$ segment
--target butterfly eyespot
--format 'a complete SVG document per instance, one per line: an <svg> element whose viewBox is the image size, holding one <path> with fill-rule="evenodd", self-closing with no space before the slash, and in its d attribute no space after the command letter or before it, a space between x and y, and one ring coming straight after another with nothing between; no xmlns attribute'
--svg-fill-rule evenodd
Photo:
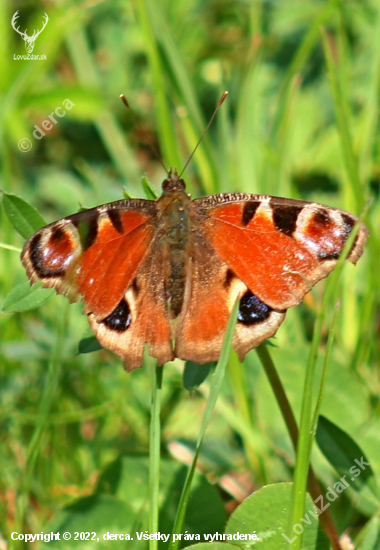
<svg viewBox="0 0 380 550"><path fill-rule="evenodd" d="M240 301L240 306L237 318L240 323L247 325L251 325L261 323L265 321L273 310L268 306L259 300L251 291L247 290L243 296Z"/></svg>
<svg viewBox="0 0 380 550"><path fill-rule="evenodd" d="M62 229L56 228L51 234L47 243L43 246L41 242L43 238L39 232L30 240L30 260L33 267L37 274L42 278L51 278L63 276L65 274L67 265L70 263L71 258L72 244L70 239Z"/></svg>
<svg viewBox="0 0 380 550"><path fill-rule="evenodd" d="M333 261L338 260L345 244L355 224L355 219L349 215L341 212L341 223L337 224L332 220L328 212L325 212L325 218L322 220L320 213L325 211L319 210L317 215L319 224L323 225L323 229L330 228L329 237L320 238L321 245L318 254L318 260L321 262L334 260ZM351 248L350 254L356 247L358 240L358 234ZM312 229L308 232L312 234Z"/></svg>
<svg viewBox="0 0 380 550"><path fill-rule="evenodd" d="M127 330L131 323L131 314L130 309L126 301L122 299L119 304L114 310L111 314L101 321L102 323L112 330L119 332L123 332Z"/></svg>

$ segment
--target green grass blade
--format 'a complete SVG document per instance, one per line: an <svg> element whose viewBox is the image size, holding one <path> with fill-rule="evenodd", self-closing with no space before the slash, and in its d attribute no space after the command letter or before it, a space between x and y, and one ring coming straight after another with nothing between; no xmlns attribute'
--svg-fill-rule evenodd
<svg viewBox="0 0 380 550"><path fill-rule="evenodd" d="M324 390L326 383L328 370L328 366L330 358L334 340L335 332L335 325L340 304L337 302L334 309L332 318L331 323L329 327L329 331L325 354L323 363L321 380L316 404L313 416L312 427L313 433L316 432L322 401L323 400Z"/></svg>
<svg viewBox="0 0 380 550"><path fill-rule="evenodd" d="M288 97L291 92L293 78L297 73L301 72L306 63L309 56L318 39L319 28L330 18L332 13L342 0L331 0L324 4L318 16L308 30L289 66L281 87L280 94L279 105L276 119L273 128L273 137L276 136L283 123L283 117L286 116L287 106L289 100Z"/></svg>
<svg viewBox="0 0 380 550"><path fill-rule="evenodd" d="M161 430L160 419L161 395L163 372L163 366L156 366L152 397L151 412L150 435L149 470L149 533L158 533L159 505L159 484L160 462ZM149 540L149 550L157 550L157 540Z"/></svg>
<svg viewBox="0 0 380 550"><path fill-rule="evenodd" d="M272 359L270 355L266 344L262 343L255 350L264 368L267 377L270 383L276 399L282 414L290 437L295 448L296 448L298 440L298 429L294 415L282 384Z"/></svg>
<svg viewBox="0 0 380 550"><path fill-rule="evenodd" d="M298 439L298 429L294 414L275 366L269 352L268 348L265 344L261 344L256 350L267 376L284 419L287 429L295 450L297 449ZM339 537L331 517L329 510L326 510L320 517L320 522L330 541L333 548L338 550L337 542ZM321 489L311 466L309 470L308 486L308 490L313 500L321 495Z"/></svg>
<svg viewBox="0 0 380 550"><path fill-rule="evenodd" d="M150 0L137 0L135 4L138 16L145 38L147 53L152 71L152 75L155 93L157 107L156 111L160 145L161 145L164 159L164 164L177 167L181 165L181 157L177 146L178 141L175 130L166 96L166 83L164 77L164 67L162 66L158 44L154 35L154 26L151 19Z"/></svg>
<svg viewBox="0 0 380 550"><path fill-rule="evenodd" d="M376 25L372 37L372 43L370 49L373 53L371 64L371 72L370 85L368 89L367 101L363 109L362 131L361 132L359 158L359 168L361 177L367 181L370 181L372 174L372 156L377 137L378 129L377 123L379 115L380 107L378 99L380 92L380 42L378 38L380 35L380 15L378 11Z"/></svg>
<svg viewBox="0 0 380 550"><path fill-rule="evenodd" d="M124 133L117 119L114 114L104 108L96 118L94 123L108 153L119 173L128 181L137 182L139 178L139 172L132 149L126 140ZM92 86L94 90L99 89L100 79L96 65L93 60L93 58L88 40L83 28L77 25L76 30L68 35L66 39L67 46L77 75L78 81L84 86Z"/></svg>
<svg viewBox="0 0 380 550"><path fill-rule="evenodd" d="M25 472L20 482L19 497L17 503L15 518L15 528L21 529L25 522L29 498L29 494L33 485L33 476L36 465L36 462L48 435L47 430L50 412L56 398L60 380L62 349L63 351L65 333L67 329L69 310L69 302L65 301L62 314L58 318L57 335L52 351L44 387L39 406L38 414L38 418L31 438L27 450ZM20 543L19 549L23 543Z"/></svg>
<svg viewBox="0 0 380 550"><path fill-rule="evenodd" d="M7 250L13 251L16 252L21 253L22 249L18 247L12 246L14 245L9 245L5 243L0 242L0 248Z"/></svg>
<svg viewBox="0 0 380 550"><path fill-rule="evenodd" d="M233 395L234 411L236 415L245 426L252 436L248 440L243 434L242 441L246 456L251 468L255 473L257 479L264 485L268 483L270 478L266 465L268 462L268 450L263 448L263 438L259 431L255 417L254 408L250 392L250 387L248 383L245 369L243 364L239 362L237 355L234 354L231 358L227 374L228 378L228 384Z"/></svg>
<svg viewBox="0 0 380 550"><path fill-rule="evenodd" d="M301 550L302 535L292 539L294 533L293 526L299 522L304 513L305 500L310 463L310 456L315 434L313 427L313 393L316 383L316 363L322 335L323 323L329 304L335 304L340 290L338 282L342 272L344 262L354 242L359 228L357 223L346 243L335 268L328 281L322 303L317 315L308 362L303 395L297 454L292 497L292 507L289 522L289 534L292 541L291 550ZM325 381L325 377L322 377L318 392L321 396L323 390L321 386Z"/></svg>
<svg viewBox="0 0 380 550"><path fill-rule="evenodd" d="M177 166L181 171L183 164L178 147L178 139L175 134L174 126L166 98L166 81L170 82L173 91L185 105L185 115L178 117L190 153L196 144L205 126L196 92L185 63L173 39L173 33L165 13L160 4L151 0L140 0L136 5L147 36L148 53L154 76L157 101L157 111L159 130L163 141L159 141L163 146L164 156L171 166ZM199 171L201 180L207 193L215 192L215 183L217 179L217 169L212 147L209 138L205 136L194 159ZM216 106L218 98L214 99ZM165 79L163 75L168 75Z"/></svg>
<svg viewBox="0 0 380 550"><path fill-rule="evenodd" d="M360 180L358 163L354 151L349 128L349 114L345 97L341 90L338 73L335 66L333 46L325 29L322 28L322 37L327 66L330 78L332 89L338 128L342 147L343 159L355 198L357 207L359 212L364 208L364 191Z"/></svg>
<svg viewBox="0 0 380 550"><path fill-rule="evenodd" d="M192 481L195 471L197 461L205 433L208 425L219 394L221 389L231 348L239 303L237 300L231 313L224 338L220 357L211 380L211 387L198 438L192 463L189 469L178 505L177 512L172 532L170 550L177 550L179 545L179 540L174 541L174 535L182 532Z"/></svg>
<svg viewBox="0 0 380 550"><path fill-rule="evenodd" d="M334 45L325 29L322 28L321 31L327 67L330 78L337 124L337 128L341 145L343 160L346 170L350 186L349 189L354 199L353 207L355 207L357 212L362 212L365 207L365 199L367 191L361 181L360 176L359 163L355 153L349 125L350 118L348 107L348 102L340 81L336 62L334 54ZM372 253L371 258L372 267L371 272L373 274L378 272L380 268L379 257L379 240L377 228L373 226L371 218L367 216L366 221L371 237L368 243Z"/></svg>

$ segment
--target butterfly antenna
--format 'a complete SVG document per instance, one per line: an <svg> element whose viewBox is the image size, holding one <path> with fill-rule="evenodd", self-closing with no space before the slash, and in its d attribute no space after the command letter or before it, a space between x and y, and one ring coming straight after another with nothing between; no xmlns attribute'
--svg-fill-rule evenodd
<svg viewBox="0 0 380 550"><path fill-rule="evenodd" d="M168 170L165 166L158 152L154 146L147 137L147 133L143 129L134 112L130 106L124 94L120 94L120 98L129 111L137 128L140 129L145 138L145 142L148 146L156 158L164 169L167 174Z"/></svg>
<svg viewBox="0 0 380 550"><path fill-rule="evenodd" d="M206 127L201 135L199 139L181 172L179 177L181 177L186 168L193 157L204 136L208 130L212 123L217 113L217 112L222 105L228 94L228 91L224 91L226 92L223 92L215 109Z"/></svg>

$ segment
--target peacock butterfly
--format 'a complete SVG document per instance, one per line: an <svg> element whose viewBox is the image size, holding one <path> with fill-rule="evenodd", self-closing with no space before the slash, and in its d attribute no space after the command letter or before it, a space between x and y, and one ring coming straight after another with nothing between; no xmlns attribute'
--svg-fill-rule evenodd
<svg viewBox="0 0 380 550"><path fill-rule="evenodd" d="M192 200L186 192L184 180L178 176L176 169L171 169L162 185L162 196L156 200L131 199L114 202L66 217L39 230L27 241L22 252L22 262L32 283L41 280L44 287L50 287L74 300L81 296L92 329L100 343L120 357L129 371L142 365L145 343L149 348L149 353L161 364L177 358L203 363L218 360L229 315L236 299L241 299L233 341L234 348L242 361L247 352L275 334L289 307L296 305L313 286L332 271L351 232L358 219L349 213L319 204L270 196L236 193L218 194ZM361 222L347 260L355 263L361 257L368 232Z"/></svg>

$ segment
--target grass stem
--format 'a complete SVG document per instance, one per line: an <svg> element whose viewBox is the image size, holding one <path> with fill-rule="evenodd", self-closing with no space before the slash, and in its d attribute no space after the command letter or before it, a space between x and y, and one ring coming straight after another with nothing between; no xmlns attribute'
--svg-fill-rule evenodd
<svg viewBox="0 0 380 550"><path fill-rule="evenodd" d="M159 484L160 462L161 432L160 418L161 400L162 381L163 375L163 367L156 365L152 395L150 433L149 473L149 499L150 503L149 510L149 532L154 533L158 532L159 509ZM149 550L157 550L157 540L149 540Z"/></svg>
<svg viewBox="0 0 380 550"><path fill-rule="evenodd" d="M178 550L180 540L173 541L175 535L181 534L183 528L188 501L190 495L191 485L204 436L219 394L221 389L231 348L239 302L237 301L231 313L227 327L219 360L212 377L210 391L205 409L193 459L189 469L181 495L172 532L170 550Z"/></svg>

